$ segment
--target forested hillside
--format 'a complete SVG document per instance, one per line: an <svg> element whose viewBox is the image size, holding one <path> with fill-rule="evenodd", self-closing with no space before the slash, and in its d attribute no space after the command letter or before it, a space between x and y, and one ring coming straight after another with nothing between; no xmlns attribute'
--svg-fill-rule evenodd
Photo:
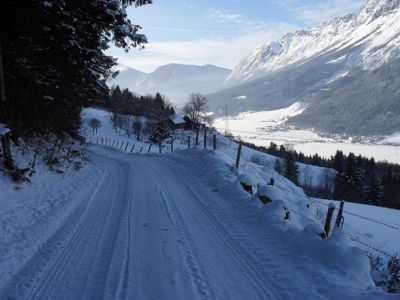
<svg viewBox="0 0 400 300"><path fill-rule="evenodd" d="M151 3L152 0L90 1L8 1L2 1L0 5L0 39L0 85L1 89L0 122L10 129L11 139L17 144L20 138L37 144L40 139L49 143L56 140L55 145L61 141L71 141L79 138L80 112L83 107L96 104L99 100L105 98L109 91L105 81L113 75L112 67L116 65L116 59L103 53L112 43L127 51L131 48L142 47L147 41L145 36L138 33L140 26L134 24L128 19L126 11L129 5L139 6ZM10 163L7 168L14 169L14 165ZM6 150L4 155L9 156L10 151ZM4 147L10 147L6 141Z"/></svg>

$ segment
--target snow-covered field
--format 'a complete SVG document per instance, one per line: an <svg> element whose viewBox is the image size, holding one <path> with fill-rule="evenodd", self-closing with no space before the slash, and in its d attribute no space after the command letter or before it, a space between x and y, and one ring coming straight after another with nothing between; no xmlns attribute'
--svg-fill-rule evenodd
<svg viewBox="0 0 400 300"><path fill-rule="evenodd" d="M218 135L218 151L204 150L199 146L188 150L185 141L190 132L183 132L182 142L177 136L174 153L168 153L169 146L165 146L163 155L157 155L158 149L149 154L140 153L139 147L149 148L147 142L138 142L114 131L107 112L88 108L83 114L85 121L94 116L102 121L102 126L93 137L88 127L82 130L93 142L88 149L91 160L78 172L64 176L44 172L36 174L31 186L17 186L0 177L0 186L7 185L7 190L0 189L0 236L6 237L0 241L0 298L23 299L74 299L79 296L88 299L369 299L392 299L373 286L363 245L352 240L356 239L375 248L393 254L399 247L399 231L378 223L384 223L399 228L400 211L346 203L344 230L334 230L327 240L322 240L317 234L321 233L323 220L329 202L307 198L301 189L271 169L275 158L244 147L239 171L234 168L237 145ZM273 202L263 206L257 196L244 192L241 182L251 185L255 193L269 197ZM136 145L131 154L131 147L97 146L97 140L127 142ZM301 169L310 168L316 182L322 169L303 165ZM349 214L349 212L374 219L378 224ZM276 181L273 186L265 184L273 177ZM258 155L257 164L253 162L254 155Z"/></svg>
<svg viewBox="0 0 400 300"><path fill-rule="evenodd" d="M259 146L269 146L270 142L274 142L278 144L291 145L294 149L302 152L307 155L313 155L316 153L323 157L329 157L335 154L337 150L341 150L347 154L351 152L368 157L373 157L378 161L386 161L394 163L400 163L400 134L396 134L385 138L374 144L370 144L354 142L350 139L338 139L323 137L312 131L291 129L284 126L284 122L290 117L300 114L304 111L305 107L303 103L296 103L287 108L273 111L255 112L242 113L235 117L230 117L228 123L228 131L234 135L239 136L244 140L255 144ZM219 131L224 132L227 124L225 118L219 118L214 121L214 125Z"/></svg>

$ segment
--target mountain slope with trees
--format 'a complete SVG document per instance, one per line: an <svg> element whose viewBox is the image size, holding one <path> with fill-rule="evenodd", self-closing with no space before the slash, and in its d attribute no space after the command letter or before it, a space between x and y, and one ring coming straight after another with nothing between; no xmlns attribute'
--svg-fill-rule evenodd
<svg viewBox="0 0 400 300"><path fill-rule="evenodd" d="M232 72L226 84L235 86L209 96L213 111L220 114L226 104L233 114L246 111L263 111L284 108L300 101L307 103L308 107L303 114L292 119L291 123L304 128L313 128L325 133L347 133L353 135L385 135L400 131L400 120L396 117L400 112L399 91L400 83L398 70L400 65L400 0L367 0L358 13L339 18L307 30L302 30L286 35L280 40L257 49L240 63Z"/></svg>

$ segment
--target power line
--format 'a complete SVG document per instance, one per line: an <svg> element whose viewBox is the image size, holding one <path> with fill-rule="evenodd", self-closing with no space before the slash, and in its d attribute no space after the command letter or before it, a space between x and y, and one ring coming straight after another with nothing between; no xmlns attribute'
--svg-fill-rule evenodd
<svg viewBox="0 0 400 300"><path fill-rule="evenodd" d="M227 135L229 131L229 120L228 105L226 105L225 108L225 135Z"/></svg>
<svg viewBox="0 0 400 300"><path fill-rule="evenodd" d="M394 229L400 231L400 228L390 224L388 224L382 221L363 216L358 214L353 213L346 210L343 210L343 213L357 217L365 220L371 222L388 227L389 228ZM279 187L280 189L307 199L312 202L316 202L315 201L327 207L330 205L323 202L322 201L322 200L314 198L312 198L306 195L298 193L294 191L289 190L277 185L278 189Z"/></svg>

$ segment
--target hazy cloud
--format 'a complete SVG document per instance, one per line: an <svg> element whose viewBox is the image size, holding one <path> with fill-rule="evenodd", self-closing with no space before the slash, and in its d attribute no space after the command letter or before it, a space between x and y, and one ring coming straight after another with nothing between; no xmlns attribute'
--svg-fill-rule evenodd
<svg viewBox="0 0 400 300"><path fill-rule="evenodd" d="M292 25L284 23L269 24L269 29L246 33L239 36L209 39L203 39L184 41L152 42L147 45L145 50L138 52L133 50L132 54L122 54L116 55L121 63L143 71L151 71L159 66L170 63L194 64L198 65L213 64L228 68L233 68L237 63L258 46L279 38L285 34L298 28Z"/></svg>

